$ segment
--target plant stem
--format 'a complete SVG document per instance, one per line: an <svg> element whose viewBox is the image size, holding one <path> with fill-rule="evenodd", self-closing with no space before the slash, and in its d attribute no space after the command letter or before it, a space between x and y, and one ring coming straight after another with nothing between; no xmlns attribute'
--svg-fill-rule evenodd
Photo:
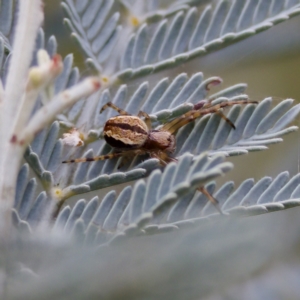
<svg viewBox="0 0 300 300"><path fill-rule="evenodd" d="M28 71L31 61L38 29L43 19L42 0L23 0L19 2L19 10L13 45L12 57L10 61L3 102L1 105L0 135L3 145L0 149L0 237L9 238L11 223L11 209L13 206L17 175L22 156L24 150L24 146L18 145L11 143L12 130L17 121L18 111L20 109L27 81Z"/></svg>

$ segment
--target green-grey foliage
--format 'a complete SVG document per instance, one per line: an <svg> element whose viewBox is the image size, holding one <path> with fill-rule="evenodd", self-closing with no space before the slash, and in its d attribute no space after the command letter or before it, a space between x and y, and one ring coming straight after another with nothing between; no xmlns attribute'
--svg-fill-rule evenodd
<svg viewBox="0 0 300 300"><path fill-rule="evenodd" d="M179 159L163 168L156 159L144 155L128 161L121 158L77 164L62 164L62 160L106 154L113 149L103 141L102 133L105 121L117 113L109 109L99 115L100 108L109 101L134 115L143 110L150 115L153 127L157 127L191 110L202 100L212 104L249 99L246 93L246 84L240 83L211 94L211 89L223 81L218 77L205 78L199 71L190 76L185 73L171 74L169 69L263 31L300 13L299 0L224 0L216 2L187 0L161 4L157 1L64 0L61 5L66 15L64 22L71 31L71 35L84 52L88 66L101 77L103 88L86 99L81 99L70 109L59 115L49 127L39 132L24 154L25 162L19 170L12 218L15 229L11 244L0 246L1 261L7 261L8 272L0 270L0 280L5 280L7 299L90 299L94 298L121 299L175 299L192 298L223 299L228 295L235 300L239 293L246 297L245 286L238 284L241 275L266 274L265 266L269 265L278 273L281 267L270 258L275 245L274 258L281 258L300 241L296 229L280 220L281 227L292 232L290 238L284 235L267 215L257 223L254 216L292 208L300 205L299 173L291 178L286 170L274 178L264 177L256 181L251 178L244 180L237 188L231 180L218 187L217 178L231 170L233 164L225 161L227 156L235 156L268 149L268 145L282 142L284 135L299 129L291 124L300 113L300 105L288 98L275 105L271 97L261 100L258 104L236 105L225 111L226 115L235 125L235 130L217 114L206 115L181 128L176 136L177 144L175 156ZM0 47L1 79L5 86L7 66L10 62L12 33L17 7L16 1L2 0L0 8ZM73 66L73 53L64 58L63 71L53 84L53 93L57 94L76 84L83 75L78 68ZM56 39L53 35L46 41L44 30L39 28L31 65L37 65L37 51L44 48L51 57L58 52ZM84 145L80 147L66 145L62 134L75 128L80 132ZM203 186L218 202L223 214L198 190ZM269 290L260 293L259 284L254 293L269 299L272 294ZM42 92L34 110L44 105ZM93 191L94 195L79 199L78 195ZM267 236L270 242L262 245ZM292 271L287 268L288 277Z"/></svg>

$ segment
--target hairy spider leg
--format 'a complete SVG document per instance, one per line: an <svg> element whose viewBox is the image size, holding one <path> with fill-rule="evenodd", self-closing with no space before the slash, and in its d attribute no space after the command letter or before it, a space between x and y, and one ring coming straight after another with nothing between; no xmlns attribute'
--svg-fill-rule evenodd
<svg viewBox="0 0 300 300"><path fill-rule="evenodd" d="M125 154L124 152L124 156L120 162L117 168L118 170L120 169L135 157L132 155L125 155Z"/></svg>
<svg viewBox="0 0 300 300"><path fill-rule="evenodd" d="M178 160L175 158L173 158L166 153L161 151L157 152L154 152L150 153L150 156L153 158L157 158L162 166L166 166L168 164L172 162L176 162L177 164Z"/></svg>
<svg viewBox="0 0 300 300"><path fill-rule="evenodd" d="M159 159L161 165L164 166L171 162L178 162L178 159L170 157L167 153L163 152L158 152L160 153L153 153L152 152L151 157ZM223 213L219 205L219 204L218 200L213 197L207 190L205 187L201 186L202 187L197 188L198 191L205 195L208 200L214 205L219 213L223 215Z"/></svg>
<svg viewBox="0 0 300 300"><path fill-rule="evenodd" d="M199 191L207 197L211 203L215 206L219 213L223 215L224 214L221 209L219 205L219 204L218 200L213 197L207 190L207 189L204 188L206 187L199 187L197 190Z"/></svg>
<svg viewBox="0 0 300 300"><path fill-rule="evenodd" d="M194 110L201 110L199 109L204 108L212 106L210 101L208 100L201 100L201 101L194 105ZM233 122L224 115L222 111L219 111L215 113L218 115L234 129L236 129L235 124L234 126Z"/></svg>
<svg viewBox="0 0 300 300"><path fill-rule="evenodd" d="M234 129L236 129L235 125L232 122L232 121L227 118L220 110L214 111L205 112L204 114L204 110L202 107L201 112L203 113L199 114L199 111L192 110L193 114L191 114L188 116L182 118L180 117L178 118L177 123L173 124L173 125L170 129L166 129L172 134L175 134L179 129L188 123L192 122L193 121L200 116L203 115L211 113L214 113L218 115L223 119Z"/></svg>
<svg viewBox="0 0 300 300"><path fill-rule="evenodd" d="M218 115L226 122L234 129L236 129L236 128L233 122L224 115L222 111L217 111L214 113Z"/></svg>
<svg viewBox="0 0 300 300"><path fill-rule="evenodd" d="M251 104L251 103L255 104L259 103L257 101L247 100L235 100L237 101L224 102L208 107L203 107L198 110L192 110L181 116L164 125L160 130L163 131L168 131L172 134L176 133L180 128L187 124L191 122L200 116L212 113L219 113L220 108L223 108L239 104ZM229 124L233 124L231 121L224 116L227 119L225 119Z"/></svg>
<svg viewBox="0 0 300 300"><path fill-rule="evenodd" d="M87 162L103 160L111 159L116 157L120 157L130 155L140 155L146 153L146 151L142 149L134 149L136 150L132 150L120 152L115 152L104 155L88 158L82 158L64 161L61 163L74 163Z"/></svg>
<svg viewBox="0 0 300 300"><path fill-rule="evenodd" d="M145 119L145 122L149 130L153 129L152 128L151 119L149 115L145 112L143 111L139 111L138 115L136 116L141 117L142 115Z"/></svg>
<svg viewBox="0 0 300 300"><path fill-rule="evenodd" d="M106 109L109 107L115 110L121 115L131 115L128 113L124 110L123 110L117 106L110 102L106 103L102 108L101 107L100 114Z"/></svg>
<svg viewBox="0 0 300 300"><path fill-rule="evenodd" d="M146 151L136 154L137 153L132 153L129 151L123 151L124 155L117 168L118 170L122 168L122 167L128 163L132 163L133 159L134 161L135 156L139 155L146 154ZM144 150L138 149L142 151Z"/></svg>

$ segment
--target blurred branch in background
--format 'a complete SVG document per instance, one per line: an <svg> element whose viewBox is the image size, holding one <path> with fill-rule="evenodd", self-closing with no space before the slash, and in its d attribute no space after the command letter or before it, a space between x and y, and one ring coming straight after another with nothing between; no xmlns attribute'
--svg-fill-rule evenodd
<svg viewBox="0 0 300 300"><path fill-rule="evenodd" d="M93 299L100 296L105 299L228 299L261 299L262 295L264 299L298 299L300 288L298 284L300 274L299 249L299 209L294 209L289 213L277 213L244 219L234 219L229 222L222 220L211 225L199 223L195 228L143 238L135 238L116 242L110 246L92 250L79 244L75 247L63 246L53 247L52 251L46 251L48 244L42 237L36 244L36 248L26 255L26 265L31 266L38 260L44 262L41 270L37 269L39 276L32 275L31 281L24 281L22 275L16 280L10 282L10 299L42 299L52 299L57 296L61 299ZM16 255L24 260L24 252L18 251ZM27 274L25 269L22 274Z"/></svg>

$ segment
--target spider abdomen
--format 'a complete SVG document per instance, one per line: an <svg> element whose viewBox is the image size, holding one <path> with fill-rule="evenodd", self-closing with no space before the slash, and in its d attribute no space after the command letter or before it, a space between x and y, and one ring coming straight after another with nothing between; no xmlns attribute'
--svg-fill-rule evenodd
<svg viewBox="0 0 300 300"><path fill-rule="evenodd" d="M110 118L105 124L103 133L106 141L109 145L115 148L124 149L133 149L142 147L145 143L148 138L148 128L144 121L138 117L134 116L126 115L121 115L114 117Z"/></svg>

